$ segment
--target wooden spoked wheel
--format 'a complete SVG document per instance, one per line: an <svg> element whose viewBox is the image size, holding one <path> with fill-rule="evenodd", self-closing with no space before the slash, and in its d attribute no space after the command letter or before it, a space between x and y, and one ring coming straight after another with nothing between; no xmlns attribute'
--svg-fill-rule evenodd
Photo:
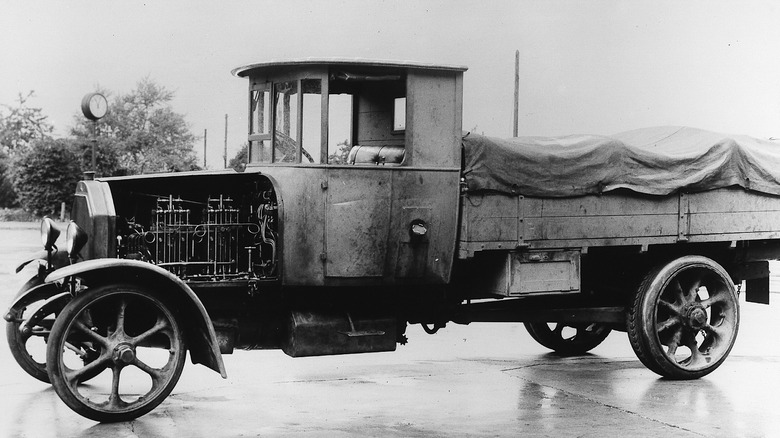
<svg viewBox="0 0 780 438"><path fill-rule="evenodd" d="M559 322L554 323L525 323L525 327L534 340L543 346L552 350L562 355L577 355L586 353L600 344L604 341L611 331L611 328L604 324L595 323L570 324Z"/></svg>
<svg viewBox="0 0 780 438"><path fill-rule="evenodd" d="M726 359L736 339L739 322L738 298L731 278L721 266L709 258L698 256L684 256L654 270L644 279L635 296L628 317L628 331L631 344L638 357L648 368L662 376L673 379L692 379L701 377L715 370Z"/></svg>
<svg viewBox="0 0 780 438"><path fill-rule="evenodd" d="M101 422L127 421L148 413L162 402L170 393L181 375L186 355L182 331L175 317L165 304L153 295L132 286L107 286L88 290L71 301L56 319L47 348L47 368L51 382L60 398L72 409L83 416ZM99 353L98 357L85 364L83 357L86 352L82 345L92 345ZM97 375L88 385L84 385L85 377Z"/></svg>
<svg viewBox="0 0 780 438"><path fill-rule="evenodd" d="M50 383L46 367L46 345L56 316L71 299L69 292L61 293L55 285L44 285L37 275L31 279L18 291L11 307L5 316L6 321L6 335L9 348L16 362L27 374L44 383ZM90 356L85 356L85 360L89 360Z"/></svg>

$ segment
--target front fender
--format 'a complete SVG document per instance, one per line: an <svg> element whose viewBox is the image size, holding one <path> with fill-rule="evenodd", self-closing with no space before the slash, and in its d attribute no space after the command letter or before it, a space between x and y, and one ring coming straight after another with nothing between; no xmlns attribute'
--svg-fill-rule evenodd
<svg viewBox="0 0 780 438"><path fill-rule="evenodd" d="M41 284L37 279L39 277L35 277L24 285L15 298L13 302L4 316L4 319L9 322L18 319L25 308L31 304L36 302L45 300L61 292L61 288L52 283L45 283Z"/></svg>
<svg viewBox="0 0 780 438"><path fill-rule="evenodd" d="M187 317L182 321L188 336L191 359L193 363L200 363L217 372L224 378L227 376L213 324L202 302L187 284L167 270L146 262L124 259L93 259L64 267L49 274L45 279L46 283L58 282L68 277L76 276L82 279L85 284L91 286L118 283L127 283L136 284L159 293L173 301L187 313Z"/></svg>
<svg viewBox="0 0 780 438"><path fill-rule="evenodd" d="M44 279L41 275L35 274L24 283L19 289L16 293L13 298L14 302L20 297L28 292L32 288L42 284Z"/></svg>
<svg viewBox="0 0 780 438"><path fill-rule="evenodd" d="M29 264L35 261L38 261L46 263L49 258L48 252L45 250L41 250L29 255L18 264L16 268L16 273L18 273ZM67 254L63 251L52 252L51 261L52 266L50 267L52 270L67 266L70 262Z"/></svg>

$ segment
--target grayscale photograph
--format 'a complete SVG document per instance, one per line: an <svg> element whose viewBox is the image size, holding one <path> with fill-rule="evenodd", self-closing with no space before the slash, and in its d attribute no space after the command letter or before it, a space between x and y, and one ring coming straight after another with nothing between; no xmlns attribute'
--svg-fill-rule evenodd
<svg viewBox="0 0 780 438"><path fill-rule="evenodd" d="M0 24L0 298L6 336L0 336L0 437L780 437L780 344L771 340L780 324L780 4L772 1L615 1L335 0L62 2L2 0Z"/></svg>

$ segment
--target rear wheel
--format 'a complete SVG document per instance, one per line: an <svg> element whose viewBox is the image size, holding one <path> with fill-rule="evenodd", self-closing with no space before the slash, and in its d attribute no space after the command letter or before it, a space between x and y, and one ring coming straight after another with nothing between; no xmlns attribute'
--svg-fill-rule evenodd
<svg viewBox="0 0 780 438"><path fill-rule="evenodd" d="M182 331L175 317L164 303L149 293L130 286L107 286L89 290L73 299L62 311L54 323L47 350L47 364L49 376L57 394L70 408L85 417L102 422L127 421L148 413L162 402L170 393L180 377L186 356ZM99 356L86 364L83 360L84 350L77 345L93 344L99 347ZM92 374L97 375L87 386L82 383Z"/></svg>
<svg viewBox="0 0 780 438"><path fill-rule="evenodd" d="M735 342L739 323L738 298L731 278L721 266L712 260L702 256L684 256L654 270L646 276L636 293L628 315L628 334L632 347L640 360L651 370L662 376L673 379L695 379L710 373L724 362Z"/></svg>
<svg viewBox="0 0 780 438"><path fill-rule="evenodd" d="M569 324L559 322L555 323L524 323L525 327L534 340L540 344L562 355L576 355L583 354L597 346L604 341L611 331L608 325L597 323Z"/></svg>

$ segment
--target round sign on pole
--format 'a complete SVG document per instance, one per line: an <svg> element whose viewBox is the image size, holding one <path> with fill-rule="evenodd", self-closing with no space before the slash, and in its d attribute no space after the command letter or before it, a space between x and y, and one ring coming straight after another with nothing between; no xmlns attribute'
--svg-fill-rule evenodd
<svg viewBox="0 0 780 438"><path fill-rule="evenodd" d="M108 108L108 103L106 97L100 93L94 92L84 96L81 103L81 108L83 113L86 118L94 122L95 135L92 139L92 170L85 173L85 179L92 180L96 172L96 152L98 129L97 121L106 115Z"/></svg>
<svg viewBox="0 0 780 438"><path fill-rule="evenodd" d="M81 108L84 115L87 119L95 121L105 116L107 112L108 106L107 99L101 93L90 93L85 95L81 103Z"/></svg>

